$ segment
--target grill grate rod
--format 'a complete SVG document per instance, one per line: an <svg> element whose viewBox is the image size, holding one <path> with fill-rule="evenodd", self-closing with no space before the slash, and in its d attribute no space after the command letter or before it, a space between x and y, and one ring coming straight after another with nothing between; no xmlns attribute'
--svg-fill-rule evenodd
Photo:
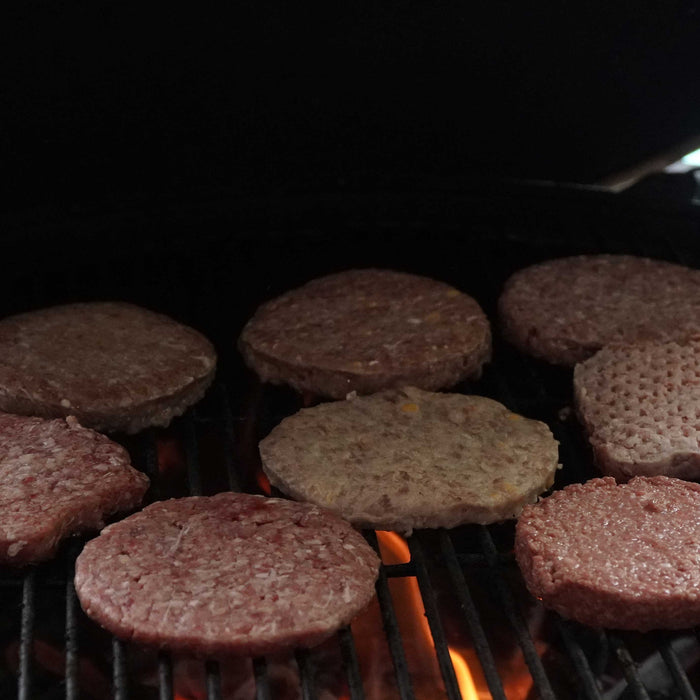
<svg viewBox="0 0 700 700"><path fill-rule="evenodd" d="M25 575L23 583L20 648L18 688L18 700L29 700L32 696L32 655L35 613L36 570L32 569Z"/></svg>
<svg viewBox="0 0 700 700"><path fill-rule="evenodd" d="M669 669L679 692L680 697L684 700L697 700L697 696L691 685L687 676L668 638L663 638L657 646L658 646L661 655Z"/></svg>
<svg viewBox="0 0 700 700"><path fill-rule="evenodd" d="M304 649L298 649L295 653L301 684L302 696L302 700L317 700L317 695L315 679L315 670L313 666L309 652Z"/></svg>
<svg viewBox="0 0 700 700"><path fill-rule="evenodd" d="M405 653L401 639L398 623L389 591L387 576L384 565L381 565L376 586L376 591L381 613L382 621L388 645L391 653L400 700L415 700L415 697L407 665ZM378 545L376 536L373 531L366 531L365 536L377 552Z"/></svg>
<svg viewBox="0 0 700 700"><path fill-rule="evenodd" d="M163 652L159 652L158 657L159 700L172 700L174 693L173 684L172 663L169 654Z"/></svg>
<svg viewBox="0 0 700 700"><path fill-rule="evenodd" d="M458 685L454 668L450 656L443 628L440 619L437 600L428 575L423 547L417 537L410 537L408 541L412 560L416 566L416 575L432 637L439 665L449 700L460 700L462 696Z"/></svg>
<svg viewBox="0 0 700 700"><path fill-rule="evenodd" d="M65 674L66 700L77 700L79 693L78 670L78 641L77 618L77 598L73 582L74 578L75 562L79 549L76 542L71 543L69 555L70 566L68 568L66 580L66 618L65 641Z"/></svg>
<svg viewBox="0 0 700 700"><path fill-rule="evenodd" d="M621 665L624 674L630 689L637 700L650 700L650 696L643 684L638 673L637 666L628 650L621 639L615 635L609 634L611 645Z"/></svg>
<svg viewBox="0 0 700 700"><path fill-rule="evenodd" d="M258 657L253 659L253 671L256 689L256 700L272 700L271 693L267 671L267 665L264 657Z"/></svg>
<svg viewBox="0 0 700 700"><path fill-rule="evenodd" d="M354 639L350 628L346 626L339 631L338 636L342 656L347 677L350 695L350 700L365 700L365 696Z"/></svg>
<svg viewBox="0 0 700 700"><path fill-rule="evenodd" d="M462 570L459 564L452 541L445 530L441 530L439 534L442 554L472 637L472 643L480 663L491 694L494 700L506 700L505 694L499 673L477 610L472 598Z"/></svg>
<svg viewBox="0 0 700 700"><path fill-rule="evenodd" d="M516 633L517 638L541 700L555 700L555 695L526 625L517 607L514 599L504 580L497 569L498 553L490 533L485 526L481 526L479 530L481 545L484 552L490 569L494 574L494 585L507 616Z"/></svg>
<svg viewBox="0 0 700 700"><path fill-rule="evenodd" d="M128 680L126 668L126 654L125 643L116 638L112 638L113 674L114 700L128 700L129 696L128 685Z"/></svg>
<svg viewBox="0 0 700 700"><path fill-rule="evenodd" d="M602 700L599 688L586 656L582 648L569 628L568 624L560 617L556 615L556 620L557 628L582 683L581 690L585 693L585 697L591 700Z"/></svg>
<svg viewBox="0 0 700 700"><path fill-rule="evenodd" d="M205 662L207 700L219 700L222 696L221 677L219 663L212 660Z"/></svg>

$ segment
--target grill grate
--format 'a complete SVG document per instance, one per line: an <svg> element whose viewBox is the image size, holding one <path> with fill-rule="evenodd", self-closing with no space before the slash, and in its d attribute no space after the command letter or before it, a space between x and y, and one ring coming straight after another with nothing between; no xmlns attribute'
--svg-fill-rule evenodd
<svg viewBox="0 0 700 700"><path fill-rule="evenodd" d="M697 698L687 668L676 647L687 635L636 635L588 630L548 612L544 616L551 628L544 637L529 621L534 603L525 597L510 548L511 525L462 527L453 531L417 532L409 538L410 562L383 566L377 588L381 617L393 667L394 698L409 699L423 697L415 685L389 583L393 580L416 577L433 638L443 686L433 696L457 700L461 697L450 655L443 598L452 597L459 625L467 632L483 680L480 697L549 699L575 697L599 700L618 698ZM19 652L16 687L17 698L94 698L81 679L82 657L90 648L80 640L88 623L78 604L72 584L73 562L80 550L80 542L69 542L60 558L62 566L50 563L3 581L3 591L16 588L21 596ZM233 436L245 434L246 419L224 409L229 405L225 387L218 385L202 407L177 422L171 431L152 431L147 438L139 437L135 461L154 477L153 498L169 491L159 482L157 458L159 442L175 433L185 458L180 477L189 493L209 493L208 472L203 467L203 454L211 452L212 442L229 446ZM162 700L187 697L224 700L226 669L213 662L202 662L200 695L177 694L173 659L161 652L154 660L155 687L144 687L135 672L138 665L128 644L112 638L110 655L112 696L117 700L158 697ZM36 641L47 633L39 621L39 602L43 597L58 598L62 590L65 603L63 639L64 669L48 680L36 657ZM483 580L489 581L491 603L502 611L499 633L509 638L508 645L519 650L531 690L521 696L506 688L501 650L494 643L490 609L483 609ZM336 635L345 697L358 700L369 697L357 647L362 643L348 626ZM320 660L313 649L293 654L298 674L298 697L310 700L325 697L319 679ZM276 698L268 661L260 657L251 664L256 699ZM556 650L571 679L564 686L542 652L542 642ZM368 542L378 549L376 534L367 532ZM700 643L694 638L695 655L700 657ZM644 657L639 650L651 645L652 651ZM271 389L263 393L276 394L283 390ZM653 678L647 668L654 665Z"/></svg>
<svg viewBox="0 0 700 700"><path fill-rule="evenodd" d="M499 547L489 528L479 526L477 536L480 549L461 554L455 544L461 533L438 532L440 551L467 628L470 632L489 692L493 698L506 698L503 682L480 615L470 592L470 574L474 568L485 567L523 655L538 698L561 698L554 690L531 633L505 576L504 569L512 570L514 565L510 554ZM425 541L425 533L417 533L409 539L411 558L410 564L384 566L377 587L382 619L394 666L398 698L416 698L388 583L390 579L413 576L417 578L435 646L447 698L461 698L450 658L436 592L431 579L431 562L425 552L433 544ZM34 670L33 643L36 636L37 598L44 595L44 589L54 587L55 581L41 566L14 580L22 596L17 698L54 697L39 689ZM80 687L79 671L80 655L78 618L82 617L71 582L72 567L68 564L63 581L65 596L65 698L87 697L86 691ZM602 693L599 680L592 669L599 661L588 657L579 641L576 626L557 619L556 628L580 687L580 696L593 699L613 697ZM607 646L618 661L633 698L651 698L639 668L622 636L609 634L599 650ZM696 698L691 683L668 636L657 645L673 692L665 697ZM352 630L346 628L340 632L339 638L349 695L353 700L366 697ZM112 640L112 671L113 695L116 700L145 696L132 689L126 644ZM187 417L180 427L187 457L186 475L191 493L203 493L202 475L199 469L196 420ZM319 698L313 652L296 652L302 698ZM171 662L166 654L158 656L158 698L171 700L175 697ZM273 698L265 661L257 658L253 664L257 699ZM220 671L216 663L207 663L205 667L206 697L213 700L223 698ZM65 556L71 564L79 550L77 543L71 543ZM155 449L151 448L142 457L151 469ZM376 538L368 532L369 540L376 546Z"/></svg>
<svg viewBox="0 0 700 700"><path fill-rule="evenodd" d="M473 572L487 571L498 602L527 665L537 698L566 697L556 691L510 582L516 568L509 550L502 545L503 529L478 526L468 539L476 539L477 546L464 551L464 529L437 532L437 545L465 626L469 632L489 693L495 698L514 697L506 694L502 674L481 613L472 597ZM62 557L66 560L63 575L58 581L45 564L5 583L22 589L17 697L21 699L59 697L56 693L39 687L33 648L37 633L37 601L47 590L63 587L65 599L65 659L64 686L66 698L91 697L80 683L80 666L79 623L85 624L72 587L72 564L80 549L79 543L71 542ZM444 683L443 698L456 699L461 697L448 649L438 595L433 580L435 563L426 553L435 550L434 535L418 532L409 539L411 559L408 564L384 565L377 587L382 620L394 668L396 697L410 699L416 696L388 581L395 578L416 577L435 644L437 658ZM579 638L581 630L574 624L555 619L557 639L550 641L561 648L577 680L579 697L595 699L619 697L648 698L652 696L636 658L622 635L603 633L593 657L589 656ZM199 411L179 421L176 429L183 446L186 462L184 477L190 494L207 493L198 437L202 427L212 428L212 415L199 416ZM655 645L662 660L666 696L654 691L653 697L697 698L669 634ZM127 643L111 640L113 697L117 700L155 696L134 688ZM346 627L338 635L348 695L354 700L367 697L356 647L360 643ZM299 674L299 696L309 700L320 697L313 651L294 654ZM160 653L157 660L158 697L163 700L175 698L172 663L167 654ZM614 665L616 659L627 686L624 692L613 696L602 689L601 675L593 669ZM162 495L156 465L156 437L153 433L136 459L154 478L153 497ZM221 673L217 663L207 662L204 671L206 699L223 699ZM253 666L257 699L274 698L265 659L256 659ZM228 445L236 422L231 412L220 411L221 431ZM219 405L228 406L220 386L209 400L218 398ZM607 647L611 654L607 664L598 658ZM371 544L378 547L374 533L366 533ZM54 679L56 689L61 687L61 679Z"/></svg>
<svg viewBox="0 0 700 700"><path fill-rule="evenodd" d="M435 662L441 677L431 698L461 698L449 648L456 643L471 650L469 661L479 685L480 698L624 700L647 698L697 700L700 681L700 640L694 632L643 635L588 629L545 612L525 591L512 555L513 524L456 528L452 531L418 532L409 538L410 562L383 565L377 585L378 612L391 680L387 698L406 700L428 697L418 683L392 590L392 582L416 579L435 646ZM300 407L292 391L262 387L245 372L231 344L232 328L222 322L219 300L240 301L240 290L249 284L251 299L238 304L237 328L259 300L298 282L280 273L289 260L306 262L292 273L302 279L327 271L328 259L304 257L330 236L325 231L282 240L274 288L261 280L261 263L236 287L227 269L204 279L202 272L180 285L171 270L187 271L188 259L154 269L148 293L131 295L134 301L163 309L210 333L222 354L219 378L204 401L169 428L123 439L135 462L151 479L150 500L193 494L212 494L224 489L259 491L256 443L280 419ZM81 540L67 542L57 559L24 572L0 571L0 697L27 700L114 698L118 700L226 699L231 693L229 664L199 662L191 680L196 690L183 690L180 661L164 653L149 654L110 637L89 622L79 607L71 581ZM498 235L476 216L474 237L454 244L455 227L416 232L415 258L394 259L383 249L363 264L392 265L443 278L467 289L482 302L491 317L501 283L513 269L545 257L594 251L648 254L700 267L700 241L682 235L658 237L659 223L633 218L641 233L632 236L632 222L625 223L625 236L602 235L595 219L572 217L570 209L552 209L543 228L543 212L532 203L520 203L517 215L504 213L492 203L483 209L501 227ZM477 385L458 387L493 397L517 411L549 423L561 445L562 470L557 477L557 487L594 476L588 449L575 422L562 411L570 404L570 373L524 358L497 341L494 361ZM360 637L348 626L331 641L335 678L344 698L359 700L375 698ZM328 661L323 650L298 651L285 663L293 672L296 698L326 700ZM257 658L250 665L248 679L251 699L272 700L281 697L275 672L277 660ZM421 255L428 234L463 253L464 269L455 268L457 256ZM56 290L48 278L34 284L36 298L26 306L43 306ZM343 232L340 255L354 265L360 260L351 248L357 229ZM387 249L407 242L400 225L385 232ZM88 286L108 277L109 269L97 269L76 294L85 298ZM596 215L620 225L620 211L606 204ZM664 219L671 229L688 225L695 235L697 226L676 215ZM270 242L263 239L248 252L242 266ZM565 241L555 233L568 228L576 231L576 239ZM135 265L139 279L149 267L142 261ZM379 548L376 533L366 532L370 545ZM149 296L152 287L160 289L158 300ZM475 247L483 259L472 259Z"/></svg>

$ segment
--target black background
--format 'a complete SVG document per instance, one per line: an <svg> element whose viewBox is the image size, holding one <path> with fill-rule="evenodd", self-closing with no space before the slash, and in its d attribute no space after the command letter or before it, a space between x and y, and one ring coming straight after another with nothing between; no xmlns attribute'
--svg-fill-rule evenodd
<svg viewBox="0 0 700 700"><path fill-rule="evenodd" d="M6 214L102 210L135 202L192 201L210 197L459 187L470 180L508 177L591 182L700 133L700 16L695 0L660 2L416 2L290 3L244 0L223 5L171 5L156 13L130 2L26 3L3 23L5 88L1 93L0 160L10 178Z"/></svg>

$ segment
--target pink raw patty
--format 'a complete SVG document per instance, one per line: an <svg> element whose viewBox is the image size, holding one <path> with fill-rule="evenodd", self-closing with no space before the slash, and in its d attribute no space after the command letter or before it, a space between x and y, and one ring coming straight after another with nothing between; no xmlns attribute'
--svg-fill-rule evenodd
<svg viewBox="0 0 700 700"><path fill-rule="evenodd" d="M609 477L569 486L536 504L525 508L516 528L515 554L528 588L546 606L587 625L644 631L657 628L674 629L691 627L700 623L700 485L666 477L636 477L627 484L618 485Z"/></svg>
<svg viewBox="0 0 700 700"><path fill-rule="evenodd" d="M132 508L139 504L148 486L148 478L130 466L130 459L126 450L106 437L79 425L74 418L50 420L0 413L0 563L20 564L41 561L52 556L62 539L71 534L102 527L105 515Z"/></svg>
<svg viewBox="0 0 700 700"><path fill-rule="evenodd" d="M552 363L571 366L589 357L603 346L613 342L635 342L647 340L682 341L700 333L700 271L662 261L626 255L587 255L550 260L518 271L507 281L499 302L499 312L504 336L521 350Z"/></svg>
<svg viewBox="0 0 700 700"><path fill-rule="evenodd" d="M86 546L76 563L76 589L84 611L114 634L140 643L201 656L262 655L295 646L310 646L319 643L353 618L372 598L380 561L362 537L347 523L328 511L306 504L245 494L224 493L211 497L194 497L159 502L108 528Z"/></svg>
<svg viewBox="0 0 700 700"><path fill-rule="evenodd" d="M676 343L648 343L631 346L614 346L604 349L584 363L577 366L574 373L574 387L577 412L586 429L601 471L623 482L634 475L662 474L682 478L695 479L700 477L700 340L681 345Z"/></svg>

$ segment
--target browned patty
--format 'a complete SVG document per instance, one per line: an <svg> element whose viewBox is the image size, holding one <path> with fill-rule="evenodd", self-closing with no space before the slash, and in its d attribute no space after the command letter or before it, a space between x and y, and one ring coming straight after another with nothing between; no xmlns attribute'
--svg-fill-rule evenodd
<svg viewBox="0 0 700 700"><path fill-rule="evenodd" d="M552 363L571 366L589 357L603 346L615 342L635 342L649 340L685 340L700 333L700 272L676 264L644 258L622 255L593 255L555 259L517 271L507 282L499 302L500 321L505 337L522 351Z"/></svg>
<svg viewBox="0 0 700 700"><path fill-rule="evenodd" d="M75 586L84 611L116 636L143 644L200 656L263 655L293 647L316 645L351 620L372 598L379 565L378 558L359 533L335 515L314 506L246 494L224 493L211 497L193 497L155 503L136 514L105 529L99 537L88 543L76 563Z"/></svg>
<svg viewBox="0 0 700 700"><path fill-rule="evenodd" d="M48 559L53 555L61 540L69 535L102 527L106 515L133 508L139 504L148 486L147 477L131 467L128 452L104 436L80 426L74 418L49 420L0 413L0 563L23 564Z"/></svg>
<svg viewBox="0 0 700 700"><path fill-rule="evenodd" d="M462 380L480 376L483 364L491 358L491 335L488 320L475 300L447 284L415 275L387 270L363 269L342 272L314 280L261 306L243 330L238 343L245 361L264 381L289 384L297 389L335 398L343 398L352 391L364 394L407 384L430 390L448 387Z"/></svg>
<svg viewBox="0 0 700 700"><path fill-rule="evenodd" d="M515 554L528 588L547 607L589 626L637 630L690 628L700 623L700 485L662 476L633 478L628 484L618 485L610 476L570 486L523 510L516 529Z"/></svg>
<svg viewBox="0 0 700 700"><path fill-rule="evenodd" d="M199 333L165 316L125 303L95 302L59 306L9 317L0 321L0 410L26 415L49 417L76 416L82 424L100 430L134 433L148 426L164 426L203 396L215 373L216 355L212 345Z"/></svg>
<svg viewBox="0 0 700 700"><path fill-rule="evenodd" d="M608 346L585 362L576 366L574 373L574 393L577 412L585 427L598 464L602 472L624 482L634 475L664 475L690 479L700 478L700 340L686 343L642 343L631 346Z"/></svg>
<svg viewBox="0 0 700 700"><path fill-rule="evenodd" d="M296 499L309 501L334 510L357 526L410 533L415 528L453 527L466 523L489 523L516 517L525 503L532 502L553 483L558 463L558 446L546 424L518 416L499 403L485 397L427 392L410 387L324 404L301 411L281 422L260 445L263 467L272 484Z"/></svg>

